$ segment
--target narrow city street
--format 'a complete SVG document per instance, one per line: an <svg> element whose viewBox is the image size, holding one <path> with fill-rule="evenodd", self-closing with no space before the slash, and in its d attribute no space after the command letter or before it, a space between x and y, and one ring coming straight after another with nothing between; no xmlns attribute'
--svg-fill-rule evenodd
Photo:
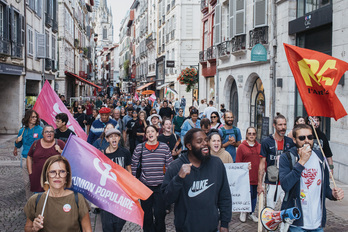
<svg viewBox="0 0 348 232"><path fill-rule="evenodd" d="M15 138L15 135L0 135L0 232L12 232L23 231L25 222L26 220L23 208L26 202L25 199L25 193L23 187L22 175L19 158L12 155L13 147L13 142ZM348 204L348 200L343 200L342 202L332 203L328 214L327 225L324 231L331 232L345 231L348 227L347 212L341 216L340 213L348 207L345 207L340 208L332 204L336 204L347 206ZM232 220L229 227L229 231L239 232L250 231L257 231L257 224L250 221L250 220L245 223L241 223L239 220L239 213L233 213ZM102 230L100 219L100 215L95 216L91 211L91 214L92 229L97 232L101 232ZM175 231L174 223L174 215L172 211L166 218L166 227L169 232ZM141 231L141 228L137 225L127 222L123 230L128 232ZM330 211L336 207L337 211ZM348 190L346 186L345 190Z"/></svg>

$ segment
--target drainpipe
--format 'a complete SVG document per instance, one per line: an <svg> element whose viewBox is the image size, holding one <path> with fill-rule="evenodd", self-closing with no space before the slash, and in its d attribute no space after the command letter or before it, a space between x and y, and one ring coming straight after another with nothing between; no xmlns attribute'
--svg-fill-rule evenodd
<svg viewBox="0 0 348 232"><path fill-rule="evenodd" d="M46 40L45 29L45 10L47 3L45 0L43 0L42 9L42 32L45 37ZM42 84L41 89L42 89L45 82L45 58L43 58L42 60L41 58L42 70L41 68L42 74ZM46 46L45 44L45 48L46 50ZM46 41L45 41L46 43L48 42ZM47 54L46 55L47 57Z"/></svg>
<svg viewBox="0 0 348 232"><path fill-rule="evenodd" d="M272 102L271 105L271 112L270 119L272 123L274 116L275 118L276 90L276 64L277 46L277 42L276 37L277 39L276 16L277 18L276 9L276 0L272 0L271 11L271 33L270 33L272 37L270 42L271 46L270 57L270 78L272 82L271 87L271 89L270 98ZM273 132L273 127L271 126L270 127L270 128ZM273 124L271 123L269 124L271 125Z"/></svg>
<svg viewBox="0 0 348 232"><path fill-rule="evenodd" d="M24 116L25 109L26 105L25 106L26 90L26 83L27 65L27 51L26 47L27 43L27 36L25 36L24 41L25 41L24 44L23 48L24 52L24 63L23 61L24 67L24 97L23 101L24 103L23 112L22 116ZM27 31L27 27L26 13L26 5L25 1L23 1L24 11L24 19L25 19L23 23L25 24L24 27L25 32L24 34L26 35Z"/></svg>

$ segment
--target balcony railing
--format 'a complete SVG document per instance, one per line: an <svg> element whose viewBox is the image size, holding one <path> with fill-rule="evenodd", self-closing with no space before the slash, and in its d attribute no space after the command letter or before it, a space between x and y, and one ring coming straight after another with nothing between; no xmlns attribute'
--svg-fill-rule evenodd
<svg viewBox="0 0 348 232"><path fill-rule="evenodd" d="M232 46L232 53L235 52L242 51L240 50L245 50L246 48L246 35L240 35L238 36L234 36L236 37L232 38L231 42Z"/></svg>
<svg viewBox="0 0 348 232"><path fill-rule="evenodd" d="M21 59L23 58L22 54L23 54L22 52L23 48L22 50L23 46L21 45L17 45L17 43L13 43L11 44L12 48L12 51L11 56L17 58Z"/></svg>
<svg viewBox="0 0 348 232"><path fill-rule="evenodd" d="M47 58L45 58L45 69L46 71L50 71L52 68L52 64L51 59Z"/></svg>
<svg viewBox="0 0 348 232"><path fill-rule="evenodd" d="M58 24L56 20L53 20L52 26L52 30L54 33L58 32Z"/></svg>
<svg viewBox="0 0 348 232"><path fill-rule="evenodd" d="M224 56L230 54L231 48L231 42L229 41L225 41L223 42L218 45L217 44L218 54L219 57Z"/></svg>
<svg viewBox="0 0 348 232"><path fill-rule="evenodd" d="M257 44L259 43L262 44L267 44L268 42L268 26L264 26L266 27L254 28L254 29L249 31L250 40L249 45L250 49L251 48Z"/></svg>
<svg viewBox="0 0 348 232"><path fill-rule="evenodd" d="M202 13L206 13L208 10L208 0L201 0L201 11Z"/></svg>
<svg viewBox="0 0 348 232"><path fill-rule="evenodd" d="M216 59L216 47L214 46L212 46L208 48L207 51L207 60L210 61Z"/></svg>
<svg viewBox="0 0 348 232"><path fill-rule="evenodd" d="M45 23L47 27L52 27L52 20L51 15L50 15L46 13L45 14Z"/></svg>
<svg viewBox="0 0 348 232"><path fill-rule="evenodd" d="M10 41L4 40L1 36L0 39L0 54L3 54L10 55Z"/></svg>
<svg viewBox="0 0 348 232"><path fill-rule="evenodd" d="M199 54L199 62L206 62L207 58L207 52L205 49L204 51L200 51Z"/></svg>

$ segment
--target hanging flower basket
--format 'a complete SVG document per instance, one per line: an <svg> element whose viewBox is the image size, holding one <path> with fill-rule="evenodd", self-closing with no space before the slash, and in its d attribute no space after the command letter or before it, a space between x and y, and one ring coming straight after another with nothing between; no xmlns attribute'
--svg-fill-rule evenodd
<svg viewBox="0 0 348 232"><path fill-rule="evenodd" d="M190 92L193 87L197 82L198 84L198 79L197 70L194 68L186 68L182 70L181 73L177 79L178 80L180 84L184 84L187 85L186 90L186 92Z"/></svg>

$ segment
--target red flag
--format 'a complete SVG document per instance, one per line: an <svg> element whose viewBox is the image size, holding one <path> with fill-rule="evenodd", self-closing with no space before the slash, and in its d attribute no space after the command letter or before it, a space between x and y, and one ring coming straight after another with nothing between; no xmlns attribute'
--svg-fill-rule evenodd
<svg viewBox="0 0 348 232"><path fill-rule="evenodd" d="M303 103L309 116L317 116L332 117L336 120L347 115L347 113L335 93L335 90L340 79L348 68L348 63L325 54L319 52L290 45L284 43L284 46L288 62L293 74Z"/></svg>
<svg viewBox="0 0 348 232"><path fill-rule="evenodd" d="M74 118L63 103L59 98L52 88L47 80L46 81L43 87L33 108L33 109L39 113L40 117L55 128L56 128L55 120L55 116L60 113L67 113L69 120L67 126L69 129L75 132L77 136L87 141L87 136L79 124Z"/></svg>

